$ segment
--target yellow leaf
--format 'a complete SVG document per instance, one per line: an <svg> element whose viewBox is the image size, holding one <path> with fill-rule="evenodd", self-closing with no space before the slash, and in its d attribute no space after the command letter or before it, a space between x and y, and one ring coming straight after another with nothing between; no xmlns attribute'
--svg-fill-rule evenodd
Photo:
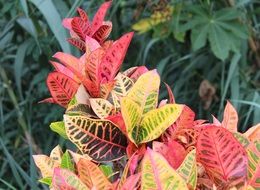
<svg viewBox="0 0 260 190"><path fill-rule="evenodd" d="M113 87L113 92L117 95L122 97L126 96L129 90L130 90L134 83L130 78L120 73L118 73L115 79L116 80L114 88Z"/></svg>
<svg viewBox="0 0 260 190"><path fill-rule="evenodd" d="M33 155L33 158L36 165L40 170L41 173L43 178L48 177L52 177L54 168L59 166L59 163L56 161L45 155Z"/></svg>
<svg viewBox="0 0 260 190"><path fill-rule="evenodd" d="M104 99L100 98L91 98L90 101L91 106L96 115L100 118L103 119L109 116L109 115L113 109L113 105L108 101Z"/></svg>
<svg viewBox="0 0 260 190"><path fill-rule="evenodd" d="M172 124L177 120L181 113L183 108L183 105L173 104L166 104L166 105L160 108L153 110L149 111L148 113L144 115L143 119L141 122L140 126L136 126L136 127L133 131L133 135L136 140L137 140L138 144L141 143L148 142L157 138Z"/></svg>
<svg viewBox="0 0 260 190"><path fill-rule="evenodd" d="M63 153L61 148L58 144L51 152L50 154L50 158L56 161L60 164L61 162L62 155Z"/></svg>
<svg viewBox="0 0 260 190"><path fill-rule="evenodd" d="M156 70L152 70L147 72L140 76L134 85L130 90L126 96L130 98L134 101L140 106L142 110L142 114L144 114L151 110L156 108L157 107L158 99L158 95L160 83L160 77Z"/></svg>

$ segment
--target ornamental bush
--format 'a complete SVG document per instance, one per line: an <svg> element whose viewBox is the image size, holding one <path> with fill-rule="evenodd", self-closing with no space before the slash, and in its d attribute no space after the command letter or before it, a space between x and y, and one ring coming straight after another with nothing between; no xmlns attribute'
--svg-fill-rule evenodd
<svg viewBox="0 0 260 190"><path fill-rule="evenodd" d="M112 28L112 22L103 20L112 2L106 2L101 5L91 22L84 10L78 9L79 16L71 18L64 19L63 26L69 30L71 37L67 41L83 52L80 58L61 52L55 54L50 62L56 70L47 76L47 84L51 97L40 102L54 103L65 108L63 120L51 123L51 129L75 145L77 149L63 151L58 144L49 155L33 155L35 163L40 170L42 177L39 181L46 184L52 189L77 189L81 190L94 189L122 190L147 189L151 190L214 189L260 189L260 157L259 124L251 128L243 134L237 132L238 115L233 106L227 102L223 116L223 122L218 121L213 115L213 122L209 124L208 120L195 119L196 115L188 106L176 103L171 88L165 83L169 96L168 100L159 100L160 77L156 70L148 70L145 66L129 68L125 71L119 71L133 36L132 32L125 34L117 40L107 40Z"/></svg>

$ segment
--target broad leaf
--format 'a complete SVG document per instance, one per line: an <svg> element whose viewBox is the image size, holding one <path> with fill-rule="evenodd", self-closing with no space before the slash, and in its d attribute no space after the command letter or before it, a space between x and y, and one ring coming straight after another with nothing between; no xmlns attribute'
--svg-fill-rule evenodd
<svg viewBox="0 0 260 190"><path fill-rule="evenodd" d="M116 81L114 86L113 91L116 95L123 97L127 95L128 92L134 84L134 82L128 77L120 73L119 72L115 78Z"/></svg>
<svg viewBox="0 0 260 190"><path fill-rule="evenodd" d="M188 190L188 189L185 182L179 174L169 165L167 161L163 156L158 153L155 152L150 149L148 149L142 161L141 170L141 189L144 190L176 190Z"/></svg>
<svg viewBox="0 0 260 190"><path fill-rule="evenodd" d="M53 170L54 168L59 166L59 163L49 157L45 155L33 155L33 158L36 165L39 169L41 173L43 178L47 177L51 177L53 174Z"/></svg>
<svg viewBox="0 0 260 190"><path fill-rule="evenodd" d="M79 84L70 78L65 75L61 73L55 72L53 72L49 74L47 78L47 85L52 96L55 102L60 105L66 108L69 102L73 97L77 90L79 86Z"/></svg>
<svg viewBox="0 0 260 190"><path fill-rule="evenodd" d="M183 108L183 106L182 105L174 104L169 104L157 109L149 111L148 113L144 115L143 119L141 122L140 126L136 126L133 130L132 135L135 140L138 144L148 142L157 138L172 124L177 120L180 115Z"/></svg>
<svg viewBox="0 0 260 190"><path fill-rule="evenodd" d="M86 50L86 46L85 42L80 39L76 38L68 38L67 41L71 44L79 49L83 52L87 51Z"/></svg>
<svg viewBox="0 0 260 190"><path fill-rule="evenodd" d="M91 98L90 101L91 106L96 115L100 118L103 119L109 116L114 107L113 106L110 102L104 99L100 98Z"/></svg>
<svg viewBox="0 0 260 190"><path fill-rule="evenodd" d="M127 96L137 103L141 108L142 109L142 113L144 114L151 110L156 108L157 106L158 100L158 96L160 81L160 77L155 69L151 71L147 72L140 76L134 85L129 91Z"/></svg>
<svg viewBox="0 0 260 190"><path fill-rule="evenodd" d="M260 139L260 123L248 129L244 134L251 142L254 142L255 140Z"/></svg>
<svg viewBox="0 0 260 190"><path fill-rule="evenodd" d="M107 39L112 30L112 22L108 21L107 22L103 22L103 24L95 31L93 35L92 34L93 39L97 40L99 43L103 43L105 39Z"/></svg>
<svg viewBox="0 0 260 190"><path fill-rule="evenodd" d="M117 126L111 122L107 120L102 120L92 119L85 116L74 116L64 115L64 119L66 131L68 137L79 149L82 153L88 155L96 161L101 162L115 160L121 158L125 154L127 143L127 139Z"/></svg>
<svg viewBox="0 0 260 190"><path fill-rule="evenodd" d="M103 80L102 81L103 83L108 82L113 80L119 70L120 67L123 61L126 54L126 52L133 36L133 32L131 32L124 35L119 39L113 43L113 45L107 50L105 55L104 56L100 65L100 67L99 78Z"/></svg>
<svg viewBox="0 0 260 190"><path fill-rule="evenodd" d="M241 185L245 182L247 174L247 156L245 151L242 146L229 131L224 128L220 127L213 126L209 126L204 128L199 135L197 142L197 159L205 168L208 174L212 179L215 184L222 187L232 185Z"/></svg>
<svg viewBox="0 0 260 190"><path fill-rule="evenodd" d="M66 151L62 156L61 162L61 166L59 167L66 169L67 169L73 172L75 171L74 164L72 160L68 151Z"/></svg>
<svg viewBox="0 0 260 190"><path fill-rule="evenodd" d="M237 132L238 116L238 115L235 109L229 101L228 101L225 108L223 117L222 126L229 130L229 131L233 132Z"/></svg>
<svg viewBox="0 0 260 190"><path fill-rule="evenodd" d="M238 140L241 145L245 148L250 144L250 142L247 137L242 134L238 132L234 133L233 132L233 136Z"/></svg>
<svg viewBox="0 0 260 190"><path fill-rule="evenodd" d="M247 147L248 163L248 184L257 189L260 189L260 150L257 149L255 144L253 143L252 142L248 148ZM258 143L257 141L258 145L259 145L259 140Z"/></svg>
<svg viewBox="0 0 260 190"><path fill-rule="evenodd" d="M65 139L68 139L67 134L66 136L65 126L63 121L59 121L57 122L52 122L50 125L51 130L57 133Z"/></svg>
<svg viewBox="0 0 260 190"><path fill-rule="evenodd" d="M71 22L71 27L73 31L74 32L75 32L80 39L84 41L86 36L92 35L91 34L91 28L90 23L84 21L82 18L78 17L74 17Z"/></svg>
<svg viewBox="0 0 260 190"><path fill-rule="evenodd" d="M97 165L92 162L88 160L83 159L79 159L81 160L77 163L77 166L79 174L79 178L90 188L95 187L98 189L109 189L111 188L111 184L103 173Z"/></svg>
<svg viewBox="0 0 260 190"><path fill-rule="evenodd" d="M139 105L129 98L127 97L123 97L121 101L121 110L123 118L125 123L126 129L126 131L130 140L134 143L135 143L135 138L133 138L132 133L134 128L138 125L139 125L142 117L142 110L141 110Z"/></svg>
<svg viewBox="0 0 260 190"><path fill-rule="evenodd" d="M185 159L181 165L177 170L178 173L192 188L194 190L196 189L197 181L197 170L196 155L196 151L195 149L191 151L187 154L187 155Z"/></svg>
<svg viewBox="0 0 260 190"><path fill-rule="evenodd" d="M52 180L52 185L55 190L61 190L65 189L74 190L80 189L81 190L89 190L89 188L82 182L80 180L75 174L70 171L66 169L59 168L55 168Z"/></svg>
<svg viewBox="0 0 260 190"><path fill-rule="evenodd" d="M120 189L121 190L134 190L138 189L140 181L141 173L136 173L138 174L131 175L127 178L123 185Z"/></svg>

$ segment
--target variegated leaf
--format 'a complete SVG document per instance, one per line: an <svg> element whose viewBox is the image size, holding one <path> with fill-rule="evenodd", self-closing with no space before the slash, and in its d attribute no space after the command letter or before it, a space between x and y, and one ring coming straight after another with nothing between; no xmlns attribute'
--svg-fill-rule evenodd
<svg viewBox="0 0 260 190"><path fill-rule="evenodd" d="M76 38L68 38L67 40L70 44L74 46L83 52L87 51L86 50L86 46L85 42L80 39Z"/></svg>
<svg viewBox="0 0 260 190"><path fill-rule="evenodd" d="M61 159L63 154L61 147L58 145L51 151L50 156L50 158L56 161L60 164L61 163Z"/></svg>
<svg viewBox="0 0 260 190"><path fill-rule="evenodd" d="M112 1L108 1L108 2L103 3L98 10L95 15L93 19L92 24L93 31L96 31L102 24L104 20L105 16L107 12L107 11L111 5Z"/></svg>
<svg viewBox="0 0 260 190"><path fill-rule="evenodd" d="M91 107L85 104L74 104L76 105L69 106L66 111L66 114L71 115L81 115L93 118L96 118L95 114L91 108Z"/></svg>
<svg viewBox="0 0 260 190"><path fill-rule="evenodd" d="M140 76L139 78L130 90L127 96L137 103L141 108L142 109L142 113L144 114L151 110L156 108L157 106L158 100L158 96L160 81L160 77L155 69L151 71L147 72Z"/></svg>
<svg viewBox="0 0 260 190"><path fill-rule="evenodd" d="M133 36L133 33L131 32L124 35L116 41L113 44L106 52L106 53L103 58L101 63L100 66L99 78L102 79L102 83L104 83L112 81L118 72L120 67L123 62L126 52L131 41Z"/></svg>
<svg viewBox="0 0 260 190"><path fill-rule="evenodd" d="M194 190L196 189L197 181L197 170L196 155L196 151L195 149L191 151L187 154L187 155L185 159L181 165L177 170L178 173L192 188Z"/></svg>
<svg viewBox="0 0 260 190"><path fill-rule="evenodd" d="M259 123L254 126L248 129L244 134L251 142L253 142L258 139L260 139L260 123Z"/></svg>
<svg viewBox="0 0 260 190"><path fill-rule="evenodd" d="M247 161L248 163L246 152L242 146L228 130L222 127L212 126L207 127L203 128L198 137L196 146L197 150L196 155L198 163L199 162L203 165L207 173L211 178L214 183L219 187L230 187L230 185L239 186L243 185L247 177Z"/></svg>
<svg viewBox="0 0 260 190"><path fill-rule="evenodd" d="M91 34L91 28L90 23L84 21L82 18L78 17L74 17L71 22L71 27L73 31L74 32L75 32L80 39L84 41L86 36L92 35Z"/></svg>
<svg viewBox="0 0 260 190"><path fill-rule="evenodd" d="M100 118L103 119L109 116L109 115L113 109L114 108L112 104L108 101L104 99L100 98L91 98L90 101L91 106L96 115Z"/></svg>
<svg viewBox="0 0 260 190"><path fill-rule="evenodd" d="M81 160L77 163L77 166L79 174L79 178L90 188L95 187L98 189L107 189L107 190L111 189L111 184L103 173L97 165L92 162L88 160L83 159L79 159Z"/></svg>
<svg viewBox="0 0 260 190"><path fill-rule="evenodd" d="M96 30L92 36L92 37L100 43L103 43L105 39L107 39L112 30L112 22L108 21L107 22L103 22L103 24Z"/></svg>
<svg viewBox="0 0 260 190"><path fill-rule="evenodd" d="M129 138L133 143L136 143L136 141L134 137L132 136L133 130L138 124L139 127L142 116L142 110L141 110L139 105L129 98L127 97L123 97L121 100L121 110L124 121L126 126L126 130ZM138 134L135 135L138 136Z"/></svg>
<svg viewBox="0 0 260 190"><path fill-rule="evenodd" d="M47 85L52 96L55 102L62 106L63 107L67 107L67 106L69 102L73 97L77 90L79 86L79 84L70 78L65 75L61 73L55 72L53 72L49 74L47 78Z"/></svg>
<svg viewBox="0 0 260 190"><path fill-rule="evenodd" d="M152 110L145 114L142 120L140 125L135 127L132 132L132 136L138 144L141 143L148 142L157 138L172 124L177 120L181 113L183 108L183 105L173 104L168 104L160 108L153 110Z"/></svg>
<svg viewBox="0 0 260 190"><path fill-rule="evenodd" d="M54 170L54 172L52 180L52 187L56 190L90 190L74 173L66 169L58 168L56 167Z"/></svg>
<svg viewBox="0 0 260 190"><path fill-rule="evenodd" d="M241 145L245 148L250 144L250 142L247 137L242 134L238 132L234 133L233 132L233 136L239 141Z"/></svg>
<svg viewBox="0 0 260 190"><path fill-rule="evenodd" d="M59 166L59 163L56 161L45 155L33 155L33 158L36 165L40 170L41 173L43 178L47 177L51 177L53 174L53 170L54 168Z"/></svg>
<svg viewBox="0 0 260 190"><path fill-rule="evenodd" d="M237 112L230 102L228 101L225 108L223 117L222 126L226 128L230 131L233 132L237 132L238 116Z"/></svg>
<svg viewBox="0 0 260 190"><path fill-rule="evenodd" d="M82 9L81 8L77 8L77 11L80 16L81 19L86 22L88 21L88 16L86 12Z"/></svg>
<svg viewBox="0 0 260 190"><path fill-rule="evenodd" d="M260 150L258 149L257 148L257 144L258 146L260 145L260 141L259 140L254 143L252 141L250 145L247 149L248 161L248 181L249 185L250 185L256 189L260 189Z"/></svg>
<svg viewBox="0 0 260 190"><path fill-rule="evenodd" d="M105 53L104 49L103 48L99 48L90 53L86 60L86 64L85 68L91 80L98 86L99 86L100 82L99 74L100 64Z"/></svg>
<svg viewBox="0 0 260 190"><path fill-rule="evenodd" d="M122 97L126 96L128 92L134 84L134 82L128 77L120 73L118 73L115 79L116 80L115 85L113 89L113 92L117 95Z"/></svg>
<svg viewBox="0 0 260 190"><path fill-rule="evenodd" d="M179 174L169 165L167 161L163 156L158 153L155 152L150 149L148 149L142 161L141 170L141 189L144 190L188 190L187 186L185 182Z"/></svg>
<svg viewBox="0 0 260 190"><path fill-rule="evenodd" d="M125 154L127 143L127 139L117 126L111 122L107 120L102 120L92 119L85 116L74 116L64 115L64 119L66 131L67 135L72 142L77 146L82 153L88 155L96 161L101 162L115 160L121 158Z"/></svg>

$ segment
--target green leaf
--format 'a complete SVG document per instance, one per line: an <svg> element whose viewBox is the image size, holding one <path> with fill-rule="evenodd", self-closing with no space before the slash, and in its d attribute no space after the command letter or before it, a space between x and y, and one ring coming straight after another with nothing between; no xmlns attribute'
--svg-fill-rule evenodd
<svg viewBox="0 0 260 190"><path fill-rule="evenodd" d="M209 25L206 25L206 26L196 29L196 28L192 30L191 37L193 51L194 49L195 51L205 46L207 41L207 37L209 29Z"/></svg>
<svg viewBox="0 0 260 190"><path fill-rule="evenodd" d="M67 134L66 136L65 126L63 121L57 121L59 122L54 122L50 124L50 126L51 130L57 133L61 136L66 139L68 139Z"/></svg>
<svg viewBox="0 0 260 190"><path fill-rule="evenodd" d="M50 186L52 182L52 177L44 177L46 178L42 178L38 180L39 182L47 185Z"/></svg>
<svg viewBox="0 0 260 190"><path fill-rule="evenodd" d="M67 151L62 155L61 164L61 168L67 169L74 172L75 171L74 164L72 161L72 160L68 151Z"/></svg>
<svg viewBox="0 0 260 190"><path fill-rule="evenodd" d="M49 25L50 28L54 34L59 43L61 47L64 52L70 53L70 47L66 40L66 32L64 28L63 28L61 24L62 22L61 18L56 8L51 0L30 0L40 11L42 13L46 20Z"/></svg>
<svg viewBox="0 0 260 190"><path fill-rule="evenodd" d="M108 165L100 165L99 167L100 169L104 174L107 178L112 176L113 174L113 170L112 166Z"/></svg>

